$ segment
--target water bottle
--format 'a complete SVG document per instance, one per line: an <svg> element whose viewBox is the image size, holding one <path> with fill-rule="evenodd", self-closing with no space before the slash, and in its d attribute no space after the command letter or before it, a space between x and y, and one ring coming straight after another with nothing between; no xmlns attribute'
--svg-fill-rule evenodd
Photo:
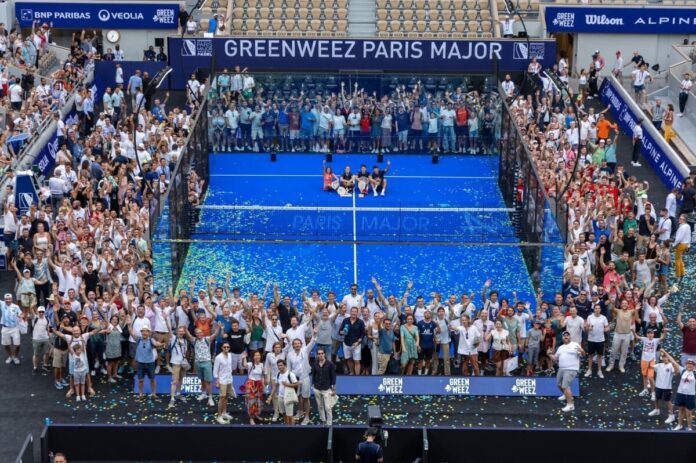
<svg viewBox="0 0 696 463"><path fill-rule="evenodd" d="M50 426L52 424L52 420L48 417L47 416L44 420L45 427L46 426Z"/></svg>

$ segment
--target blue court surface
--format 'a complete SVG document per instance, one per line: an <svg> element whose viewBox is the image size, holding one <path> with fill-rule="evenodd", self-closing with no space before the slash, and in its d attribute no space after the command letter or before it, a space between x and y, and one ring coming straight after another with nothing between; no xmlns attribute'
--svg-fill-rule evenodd
<svg viewBox="0 0 696 463"><path fill-rule="evenodd" d="M384 156L391 161L386 196L344 197L322 190L322 155L278 154L278 162L272 163L266 154L211 154L209 192L201 208L201 215L183 271L182 286L194 277L201 286L211 275L220 280L231 271L233 283L247 291L261 291L266 282L279 282L282 290L297 296L303 287L316 288L324 293L331 289L343 294L354 280L362 287L369 286L371 277L376 275L388 293L402 294L408 280L415 281L413 294L478 292L487 278L493 279L493 286L518 291L521 299L531 300L533 291L509 217L497 185L497 157L442 157L439 164L432 164L430 156L402 155ZM340 173L347 164L356 173L364 163L370 171L376 160L376 155L334 155L332 168Z"/></svg>

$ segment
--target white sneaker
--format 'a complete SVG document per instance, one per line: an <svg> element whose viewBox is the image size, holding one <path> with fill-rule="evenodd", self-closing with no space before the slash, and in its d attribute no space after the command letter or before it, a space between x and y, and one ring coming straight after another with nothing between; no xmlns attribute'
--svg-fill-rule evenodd
<svg viewBox="0 0 696 463"><path fill-rule="evenodd" d="M82 401L86 401L87 399L85 395L82 395L81 397Z"/></svg>
<svg viewBox="0 0 696 463"><path fill-rule="evenodd" d="M610 366L606 368L606 372L611 372L613 369L614 368L613 365L610 365Z"/></svg>
<svg viewBox="0 0 696 463"><path fill-rule="evenodd" d="M619 367L619 371L622 373L625 373L625 369L621 367Z"/></svg>
<svg viewBox="0 0 696 463"><path fill-rule="evenodd" d="M674 431L678 431L684 428L681 426L683 425L679 424L672 429Z"/></svg>
<svg viewBox="0 0 696 463"><path fill-rule="evenodd" d="M103 375L107 375L108 373L106 369L102 367L100 370L100 373Z"/></svg>
<svg viewBox="0 0 696 463"><path fill-rule="evenodd" d="M567 398L563 395L562 395L558 397L558 400L561 401L565 401L566 399Z"/></svg>
<svg viewBox="0 0 696 463"><path fill-rule="evenodd" d="M280 416L278 413L279 412L274 412L274 414L271 419L272 422L277 422L279 420Z"/></svg>
<svg viewBox="0 0 696 463"><path fill-rule="evenodd" d="M584 377L588 378L592 376L592 371L588 369L585 373L584 376Z"/></svg>
<svg viewBox="0 0 696 463"><path fill-rule="evenodd" d="M373 194L374 197L377 197L378 195L376 191L374 191Z"/></svg>
<svg viewBox="0 0 696 463"><path fill-rule="evenodd" d="M90 376L95 377L96 375L96 371L92 370L91 372L90 370Z"/></svg>
<svg viewBox="0 0 696 463"><path fill-rule="evenodd" d="M649 395L649 391L646 389L644 389L638 394L640 397L644 397Z"/></svg>
<svg viewBox="0 0 696 463"><path fill-rule="evenodd" d="M214 407L215 405L215 403L212 397L209 397L208 400L208 406Z"/></svg>
<svg viewBox="0 0 696 463"><path fill-rule="evenodd" d="M674 414L670 414L664 422L666 424L670 424L674 422L675 420L675 416Z"/></svg>
<svg viewBox="0 0 696 463"><path fill-rule="evenodd" d="M385 191L382 191L380 194L381 196L385 196Z"/></svg>
<svg viewBox="0 0 696 463"><path fill-rule="evenodd" d="M11 360L13 361L15 365L19 365L20 363L20 359L16 357L15 357Z"/></svg>
<svg viewBox="0 0 696 463"><path fill-rule="evenodd" d="M599 378L603 379L604 377L603 373L601 369L602 368L599 368L597 374Z"/></svg>
<svg viewBox="0 0 696 463"><path fill-rule="evenodd" d="M160 365L156 365L155 370L155 374L159 374L161 370L161 369Z"/></svg>
<svg viewBox="0 0 696 463"><path fill-rule="evenodd" d="M364 196L363 192L362 194L361 192L359 195L359 198L363 198Z"/></svg>
<svg viewBox="0 0 696 463"><path fill-rule="evenodd" d="M656 399L655 394L655 392L651 392L650 396L650 400L653 401L657 400Z"/></svg>
<svg viewBox="0 0 696 463"><path fill-rule="evenodd" d="M574 404L569 404L562 408L563 413L564 412L570 412L575 410Z"/></svg>
<svg viewBox="0 0 696 463"><path fill-rule="evenodd" d="M655 409L648 413L648 416L658 416L660 414L660 410L659 409Z"/></svg>
<svg viewBox="0 0 696 463"><path fill-rule="evenodd" d="M637 162L633 165L637 167L642 167L642 164L639 162Z"/></svg>
<svg viewBox="0 0 696 463"><path fill-rule="evenodd" d="M117 381L112 377L113 378L109 378L108 381L108 382L112 384L117 383Z"/></svg>
<svg viewBox="0 0 696 463"><path fill-rule="evenodd" d="M311 424L311 422L308 416L306 416L302 422L301 425L306 425Z"/></svg>
<svg viewBox="0 0 696 463"><path fill-rule="evenodd" d="M168 405L167 409L171 409L175 408L176 404L175 400L173 399L171 399Z"/></svg>
<svg viewBox="0 0 696 463"><path fill-rule="evenodd" d="M224 415L218 415L215 420L216 420L217 423L222 424L229 424L229 423L224 417Z"/></svg>
<svg viewBox="0 0 696 463"><path fill-rule="evenodd" d="M197 398L198 401L202 401L206 399L207 398L207 394L205 393L201 393Z"/></svg>
<svg viewBox="0 0 696 463"><path fill-rule="evenodd" d="M678 113L678 117L683 117L684 116L683 113Z"/></svg>
<svg viewBox="0 0 696 463"><path fill-rule="evenodd" d="M230 415L226 412L222 415L227 421L228 419L228 421L232 419L231 415Z"/></svg>
<svg viewBox="0 0 696 463"><path fill-rule="evenodd" d="M80 402L82 400L81 397L82 396L76 396L76 402Z"/></svg>
<svg viewBox="0 0 696 463"><path fill-rule="evenodd" d="M173 371L170 365L166 365L166 368L169 373L173 373Z"/></svg>
<svg viewBox="0 0 696 463"><path fill-rule="evenodd" d="M5 362L7 364L8 364L12 363L13 359L12 357L8 357Z"/></svg>

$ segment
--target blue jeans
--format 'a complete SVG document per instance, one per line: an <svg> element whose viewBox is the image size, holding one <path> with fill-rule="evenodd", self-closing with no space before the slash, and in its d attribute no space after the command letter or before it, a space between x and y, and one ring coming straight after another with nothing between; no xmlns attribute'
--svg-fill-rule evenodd
<svg viewBox="0 0 696 463"><path fill-rule="evenodd" d="M454 151L455 147L455 134L453 126L444 126L441 128L442 132L442 145L443 151Z"/></svg>

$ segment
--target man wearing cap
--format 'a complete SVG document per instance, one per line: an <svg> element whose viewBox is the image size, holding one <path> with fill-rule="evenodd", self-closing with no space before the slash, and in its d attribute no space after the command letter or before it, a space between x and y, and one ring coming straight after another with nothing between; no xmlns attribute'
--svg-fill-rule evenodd
<svg viewBox="0 0 696 463"><path fill-rule="evenodd" d="M46 310L44 306L39 306L36 313L37 315L33 323L32 339L33 353L33 372L35 375L38 371L39 363L42 359L41 367L44 372L48 371L47 362L48 364L48 356L50 348L49 333L49 322L46 316Z"/></svg>
<svg viewBox="0 0 696 463"><path fill-rule="evenodd" d="M148 323L140 329L140 336L135 344L135 353L134 358L137 363L137 367L138 389L139 397L143 398L144 392L144 377L149 376L152 398L156 398L155 366L155 362L157 354L156 349L164 347L164 344L156 342L151 336L151 331ZM131 326L132 333L135 325L135 321Z"/></svg>
<svg viewBox="0 0 696 463"><path fill-rule="evenodd" d="M687 359L684 366L681 366L668 354L662 349L662 354L667 356L675 372L680 375L680 380L674 402L675 406L679 407L679 411L677 423L673 430L677 431L686 428L686 430L691 431L693 422L693 411L696 406L696 374L695 370L696 362L692 357Z"/></svg>
<svg viewBox="0 0 696 463"><path fill-rule="evenodd" d="M571 387L573 380L575 380L578 374L580 366L580 357L586 354L579 344L575 342L571 342L571 337L569 332L565 331L562 335L563 344L557 350L555 354L550 354L551 359L558 364L557 384L563 395L558 398L561 401L565 400L567 405L562 408L562 412L570 412L575 410Z"/></svg>
<svg viewBox="0 0 696 463"><path fill-rule="evenodd" d="M5 362L6 364L13 363L18 366L20 362L18 355L20 347L20 338L19 323L23 316L21 310L17 305L13 303L13 299L11 293L5 293L3 301L0 301L0 309L2 326L1 333L1 341L7 353L8 357Z"/></svg>

